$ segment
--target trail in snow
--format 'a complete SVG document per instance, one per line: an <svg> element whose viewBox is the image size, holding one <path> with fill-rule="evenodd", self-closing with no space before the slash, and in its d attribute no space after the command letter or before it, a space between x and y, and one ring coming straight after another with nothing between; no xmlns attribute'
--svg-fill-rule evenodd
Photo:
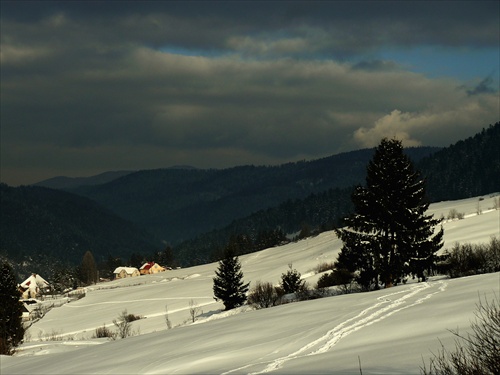
<svg viewBox="0 0 500 375"><path fill-rule="evenodd" d="M270 362L266 361L251 364L223 373L227 374L258 366L268 364L262 370L249 373L252 375L266 373L274 371L280 368L287 362L293 359L325 353L330 350L342 339L350 334L387 318L396 313L422 303L436 294L446 291L447 283L443 281L439 281L434 283L427 282L416 284L408 289L405 289L382 296L377 298L377 303L365 309L355 316L339 324L332 329L328 331L322 336L297 350L285 356L276 359ZM422 293L431 288L430 292L418 298ZM394 299L392 298L403 293L401 297Z"/></svg>
<svg viewBox="0 0 500 375"><path fill-rule="evenodd" d="M180 300L189 300L208 299L213 301L213 297L210 296L206 297L205 296L201 297L172 297L150 298L146 298L130 300L117 300L100 302L90 303L84 303L76 305L72 304L66 304L62 307L69 308L86 308L90 306L104 305L111 304L117 304L134 303L138 302L157 301Z"/></svg>
<svg viewBox="0 0 500 375"><path fill-rule="evenodd" d="M74 336L76 339L76 335L85 333L90 331L91 332L100 327L102 327L102 325L92 327L88 327L70 332L65 333L59 332L53 332L58 336L65 337L70 336ZM97 303L93 303L85 305L79 306L75 306L63 305L66 307L72 307L74 308L91 306L105 304L118 304L126 302L131 302L133 301L106 301L108 302ZM141 319L152 318L161 316L165 316L166 312L162 312L158 313L148 314L143 315ZM178 312L185 311L191 308L190 306L169 310L168 313L171 314ZM195 307L200 307L213 304L213 297L211 297L209 302L197 303ZM150 299L134 300L133 302L139 302L153 300L167 300L170 298L163 298L159 299ZM44 329L38 328L41 333L39 334L42 338L47 335ZM112 325L114 322L104 322L103 325L105 324ZM209 297L193 297L201 300L201 298L208 299ZM33 339L33 341L43 341L43 339L37 339ZM184 297L186 298L181 299L188 299L188 297Z"/></svg>

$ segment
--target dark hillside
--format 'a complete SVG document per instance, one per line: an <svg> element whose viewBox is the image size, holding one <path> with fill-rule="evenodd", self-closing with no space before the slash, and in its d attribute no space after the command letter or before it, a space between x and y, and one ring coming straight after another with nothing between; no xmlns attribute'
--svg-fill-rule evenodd
<svg viewBox="0 0 500 375"><path fill-rule="evenodd" d="M500 191L500 121L474 136L458 142L423 159L417 164L418 168L427 179L427 185L428 195L432 202L438 201L467 198Z"/></svg>
<svg viewBox="0 0 500 375"><path fill-rule="evenodd" d="M65 192L39 187L28 187L24 186L15 188L0 183L0 252L12 259L18 261L40 255L72 264L79 264L86 250L91 250L96 261L101 261L111 254L118 257L128 258L132 252L151 252L161 248L160 242L154 244L151 237L132 223L118 217L114 214L104 209L91 200Z"/></svg>
<svg viewBox="0 0 500 375"><path fill-rule="evenodd" d="M175 257L178 262L185 265L191 265L203 263L220 259L221 251L233 237L243 236L246 240L244 244L240 244L237 250L240 255L246 253L260 250L269 247L276 246L281 240L276 241L273 231L278 230L289 236L291 234L308 236L310 234L332 229L341 224L341 220L352 211L351 188L333 189L317 194L312 194L304 199L288 200L275 207L264 209L243 218L235 220L229 225L221 229L202 234L193 239L184 242L175 247Z"/></svg>
<svg viewBox="0 0 500 375"><path fill-rule="evenodd" d="M102 185L81 187L70 191L90 198L124 218L135 222L147 228L160 238L174 245L202 233L224 227L236 219L245 217L257 211L276 206L289 199L302 199L312 194L320 193L333 188L345 188L363 181L367 162L371 157L374 150L366 149L332 156L312 161L302 161L275 166L243 166L220 170L172 169L145 170L130 174ZM407 150L411 158L419 158L439 150L436 148L417 148Z"/></svg>

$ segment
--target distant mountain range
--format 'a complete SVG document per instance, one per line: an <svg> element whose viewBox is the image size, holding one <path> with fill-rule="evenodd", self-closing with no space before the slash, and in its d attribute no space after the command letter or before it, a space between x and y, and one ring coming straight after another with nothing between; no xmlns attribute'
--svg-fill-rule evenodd
<svg viewBox="0 0 500 375"><path fill-rule="evenodd" d="M135 172L133 171L109 171L94 176L86 177L72 177L60 176L47 179L37 183L33 184L33 186L37 186L49 188L54 189L68 189L75 188L81 186L87 186L98 185L103 184L109 182L126 175Z"/></svg>
<svg viewBox="0 0 500 375"><path fill-rule="evenodd" d="M302 161L275 166L242 166L225 169L167 169L145 170L131 173L104 184L71 188L65 190L94 200L119 216L135 222L148 229L158 237L167 242L174 245L205 232L224 227L236 219L245 217L259 210L274 207L289 199L303 199L313 193L319 193L332 188L345 188L363 182L366 165L373 155L373 149L364 149L311 161ZM430 146L420 148L411 148L406 151L413 160L419 160L439 150Z"/></svg>
<svg viewBox="0 0 500 375"><path fill-rule="evenodd" d="M71 189L83 186L93 186L107 183L129 174L137 172L133 170L123 171L108 171L94 176L84 177L72 177L60 176L47 179L31 185L33 186L37 186L63 190L64 189ZM196 169L196 167L180 165L171 167L168 169Z"/></svg>
<svg viewBox="0 0 500 375"><path fill-rule="evenodd" d="M70 178L60 177L40 182L37 186L13 188L2 184L1 193L1 228L0 251L4 254L28 254L35 252L61 257L74 263L80 261L85 249L93 250L95 258L100 259L110 254L124 258L133 252L148 253L154 249L160 249L170 243L182 264L207 261L216 248L224 245L230 236L243 232L256 236L257 232L279 228L289 233L300 231L305 225L315 228L329 228L349 212L351 186L364 183L366 166L373 154L373 149L363 149L311 161L301 161L275 166L241 166L232 168L203 170L190 167L179 167L151 170L109 172L86 178ZM427 181L430 201L454 199L480 195L500 190L500 123L495 123L474 136L443 149L428 147L410 148L405 150Z"/></svg>

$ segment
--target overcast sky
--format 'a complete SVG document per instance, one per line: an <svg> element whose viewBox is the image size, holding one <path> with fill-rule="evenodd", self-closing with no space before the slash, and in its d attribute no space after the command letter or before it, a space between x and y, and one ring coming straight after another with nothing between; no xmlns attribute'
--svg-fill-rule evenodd
<svg viewBox="0 0 500 375"><path fill-rule="evenodd" d="M382 137L399 137L406 146L447 146L500 120L499 87L500 2L496 1L393 2L371 1L292 2L138 1L78 2L20 1L12 2L1 0L1 181L11 185L28 184L59 175L87 176L106 171L161 168L176 165L190 165L201 168L224 168L244 164L267 165L320 157L377 145Z"/></svg>

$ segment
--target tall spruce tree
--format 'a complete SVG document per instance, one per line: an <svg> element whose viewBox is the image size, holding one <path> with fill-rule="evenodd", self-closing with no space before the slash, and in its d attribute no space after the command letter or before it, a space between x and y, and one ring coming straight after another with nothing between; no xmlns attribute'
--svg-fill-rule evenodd
<svg viewBox="0 0 500 375"><path fill-rule="evenodd" d="M20 294L17 288L17 282L13 271L9 263L2 260L0 263L0 347L0 354L7 355L11 355L14 349L22 342L24 334L24 328L22 322L22 304L20 301Z"/></svg>
<svg viewBox="0 0 500 375"><path fill-rule="evenodd" d="M93 255L91 251L86 251L83 257L81 267L81 277L83 282L87 285L95 284L98 280L98 273L96 263L94 259Z"/></svg>
<svg viewBox="0 0 500 375"><path fill-rule="evenodd" d="M224 254L224 258L219 263L219 268L215 271L216 277L213 278L214 285L213 286L214 295L216 300L221 300L225 306L225 310L230 310L243 304L247 298L246 293L249 287L249 283L245 284L243 282L243 274L241 270L241 265L238 258L231 248L227 248Z"/></svg>
<svg viewBox="0 0 500 375"><path fill-rule="evenodd" d="M358 282L365 288L378 287L381 282L386 288L398 283L406 276L411 274L420 278L425 279L424 271L433 265L435 253L442 247L443 228L436 233L434 228L440 221L425 213L429 205L425 196L425 182L415 170L411 161L403 152L402 142L395 139L383 139L375 151L374 155L367 168L366 187L357 186L352 195L355 213L346 220L346 228L335 231L344 244L339 256L337 267L353 272L358 270Z"/></svg>

